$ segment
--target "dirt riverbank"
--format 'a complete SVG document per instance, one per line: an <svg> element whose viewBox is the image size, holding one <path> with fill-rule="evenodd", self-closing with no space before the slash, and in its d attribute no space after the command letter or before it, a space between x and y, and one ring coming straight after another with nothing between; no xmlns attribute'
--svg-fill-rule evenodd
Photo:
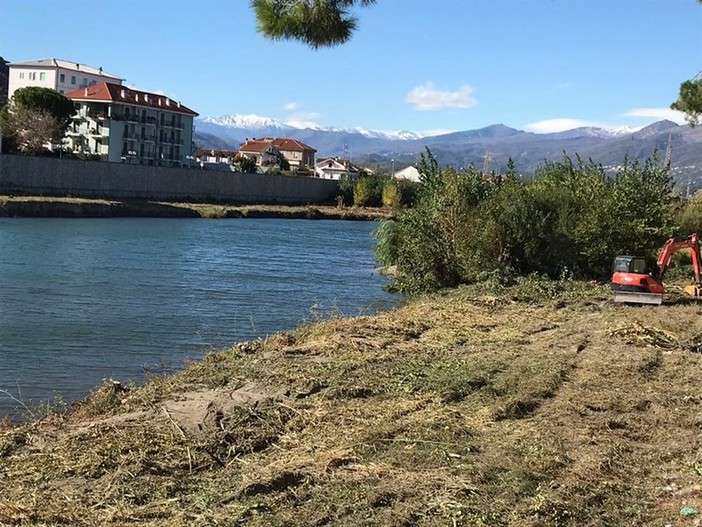
<svg viewBox="0 0 702 527"><path fill-rule="evenodd" d="M700 390L702 313L698 304L681 301L660 306L631 307L613 304L605 287L582 284L565 287L530 282L511 289L465 288L416 300L378 316L331 320L212 354L174 376L156 378L139 388L108 382L71 413L0 430L0 525L204 526L209 525L285 526L541 526L664 525L692 527L702 506L702 398Z"/></svg>
<svg viewBox="0 0 702 527"><path fill-rule="evenodd" d="M333 219L366 221L392 217L394 213L390 210L369 208L325 206L312 205L306 206L242 205L230 205L141 201L122 201L73 198L28 197L24 196L0 196L0 217L51 217L74 218L134 217L199 218L273 218L296 219Z"/></svg>

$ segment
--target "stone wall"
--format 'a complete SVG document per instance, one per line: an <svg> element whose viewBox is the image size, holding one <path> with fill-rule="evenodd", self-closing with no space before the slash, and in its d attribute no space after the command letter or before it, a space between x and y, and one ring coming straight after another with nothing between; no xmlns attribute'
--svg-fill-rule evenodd
<svg viewBox="0 0 702 527"><path fill-rule="evenodd" d="M151 200L204 203L261 204L314 204L331 203L337 194L338 184L334 181L305 177L208 171L197 168L171 168L88 161L0 154L0 194L51 196L66 196L90 198Z"/></svg>

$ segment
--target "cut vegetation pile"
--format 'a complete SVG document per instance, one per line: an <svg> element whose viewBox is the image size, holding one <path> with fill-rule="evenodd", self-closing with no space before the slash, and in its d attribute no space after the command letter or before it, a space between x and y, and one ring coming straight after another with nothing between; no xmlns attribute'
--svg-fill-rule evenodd
<svg viewBox="0 0 702 527"><path fill-rule="evenodd" d="M527 283L509 290L466 288L412 302L402 308L377 316L329 321L215 353L174 376L158 378L139 388L110 383L101 387L71 413L0 430L0 525L167 525L334 526L619 525L694 525L702 508L702 404L701 377L702 308L694 303L638 307L613 305L605 288L580 284L550 288Z"/></svg>

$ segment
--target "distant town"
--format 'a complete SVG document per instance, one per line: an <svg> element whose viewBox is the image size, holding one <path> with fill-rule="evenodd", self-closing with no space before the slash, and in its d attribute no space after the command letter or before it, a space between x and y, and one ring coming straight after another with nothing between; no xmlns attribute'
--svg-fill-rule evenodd
<svg viewBox="0 0 702 527"><path fill-rule="evenodd" d="M241 144L238 150L199 148L194 140L194 119L199 113L182 102L174 100L162 94L146 92L127 87L123 77L93 66L54 58L9 63L0 57L0 108L4 105L18 89L34 86L56 90L75 103L75 113L59 147L62 153L84 159L107 162L152 166L197 168L207 170L270 173L285 173L339 181L343 175L353 180L373 170L359 165L343 157L316 157L317 149L296 139L284 137L261 137L248 139ZM417 169L411 168L393 174L400 178L418 180Z"/></svg>

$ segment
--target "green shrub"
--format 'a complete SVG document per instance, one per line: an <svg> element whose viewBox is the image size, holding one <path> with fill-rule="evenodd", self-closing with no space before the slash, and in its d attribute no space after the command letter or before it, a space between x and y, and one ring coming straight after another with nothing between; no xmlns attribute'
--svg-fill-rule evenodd
<svg viewBox="0 0 702 527"><path fill-rule="evenodd" d="M355 180L353 188L353 204L356 206L379 207L382 205L383 188L388 176L380 175L363 175Z"/></svg>
<svg viewBox="0 0 702 527"><path fill-rule="evenodd" d="M700 194L683 204L678 213L677 219L681 235L689 235L693 233L702 234L702 194Z"/></svg>
<svg viewBox="0 0 702 527"><path fill-rule="evenodd" d="M392 208L399 208L401 205L401 194L398 183L394 180L391 179L386 181L382 188L382 203L383 207Z"/></svg>
<svg viewBox="0 0 702 527"><path fill-rule="evenodd" d="M477 281L487 275L497 276L537 274L555 278L565 275L581 278L608 279L612 260L618 254L632 254L653 257L664 241L676 231L675 218L677 211L672 195L672 185L667 168L661 166L656 155L642 164L625 161L622 167L612 178L599 166L576 158L576 163L566 156L559 162L548 162L538 171L538 181L530 186L509 176L504 184L499 177L488 182L473 168L457 172L451 169L441 170L429 151L420 164L423 180L415 208L401 212L394 224L384 224L376 233L379 239L377 255L382 264L397 266L397 281L393 286L407 292L423 291Z"/></svg>

